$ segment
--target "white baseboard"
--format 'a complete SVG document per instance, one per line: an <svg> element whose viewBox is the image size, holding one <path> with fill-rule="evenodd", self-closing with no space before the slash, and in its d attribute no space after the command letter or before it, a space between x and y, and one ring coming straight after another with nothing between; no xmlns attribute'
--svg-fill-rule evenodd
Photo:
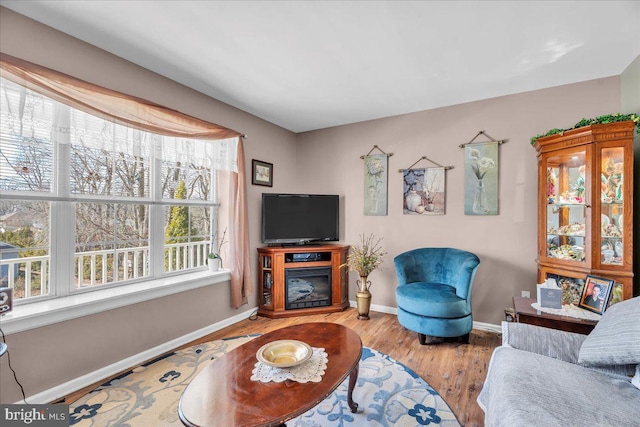
<svg viewBox="0 0 640 427"><path fill-rule="evenodd" d="M251 307L251 309L206 327L147 350L107 366L31 396L27 397L27 401L31 404L44 404L55 401L71 393L124 371L177 348L245 319L256 309ZM22 400L15 403L24 403Z"/></svg>
<svg viewBox="0 0 640 427"><path fill-rule="evenodd" d="M69 381L26 398L28 402L34 404L45 404L59 399L71 393L131 368L172 350L245 319L256 309L252 308L229 318L147 350ZM473 321L473 328L501 333L501 325L496 325ZM397 308L373 304L370 310L389 314L397 315ZM356 307L356 301L350 301L350 307ZM15 403L25 403L21 401Z"/></svg>
<svg viewBox="0 0 640 427"><path fill-rule="evenodd" d="M473 329L475 329L501 333L501 326L487 323L473 321ZM393 307L372 304L369 310L395 315L397 316L397 308ZM357 307L356 301L350 300L350 307Z"/></svg>
<svg viewBox="0 0 640 427"><path fill-rule="evenodd" d="M473 321L473 328L475 329L493 332L500 333L502 333L501 326L502 325L498 325L487 323Z"/></svg>
<svg viewBox="0 0 640 427"><path fill-rule="evenodd" d="M395 307L384 306L375 304L371 304L370 309L372 311L380 312L388 314L396 315L397 317L397 308ZM357 308L357 306L356 301L350 300L350 307L354 307Z"/></svg>

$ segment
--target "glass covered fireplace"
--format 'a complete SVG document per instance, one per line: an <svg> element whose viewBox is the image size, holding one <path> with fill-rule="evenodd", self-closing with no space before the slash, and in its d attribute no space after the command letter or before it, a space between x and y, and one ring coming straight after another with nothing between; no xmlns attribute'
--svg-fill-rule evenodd
<svg viewBox="0 0 640 427"><path fill-rule="evenodd" d="M316 307L330 306L332 301L331 288L331 283L332 271L331 267L316 267L312 268L289 268L285 269L285 310Z"/></svg>

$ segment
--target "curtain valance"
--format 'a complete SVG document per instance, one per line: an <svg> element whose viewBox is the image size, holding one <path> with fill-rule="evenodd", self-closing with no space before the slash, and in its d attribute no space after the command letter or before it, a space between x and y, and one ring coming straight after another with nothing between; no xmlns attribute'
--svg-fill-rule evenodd
<svg viewBox="0 0 640 427"><path fill-rule="evenodd" d="M178 137L218 140L242 136L239 132L201 120L149 101L102 87L65 74L0 52L0 69L3 77L72 107L124 125L159 134Z"/></svg>

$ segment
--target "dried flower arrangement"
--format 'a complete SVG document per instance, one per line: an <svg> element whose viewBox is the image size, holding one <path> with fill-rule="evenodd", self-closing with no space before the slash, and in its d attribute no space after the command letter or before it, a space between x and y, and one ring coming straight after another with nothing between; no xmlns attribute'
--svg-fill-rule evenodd
<svg viewBox="0 0 640 427"><path fill-rule="evenodd" d="M366 237L362 233L361 237L361 245L356 245L352 246L346 262L340 267L348 267L350 271L355 271L362 277L366 277L381 265L383 256L388 253L382 249L381 243L382 239L376 238L373 233ZM360 283L361 291L368 290L370 283ZM366 280L361 281L366 282Z"/></svg>

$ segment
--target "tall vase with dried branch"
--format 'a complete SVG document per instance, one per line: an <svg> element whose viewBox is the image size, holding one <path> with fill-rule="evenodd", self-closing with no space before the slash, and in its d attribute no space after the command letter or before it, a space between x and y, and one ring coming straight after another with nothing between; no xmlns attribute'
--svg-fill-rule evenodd
<svg viewBox="0 0 640 427"><path fill-rule="evenodd" d="M361 279L356 281L357 287L356 300L359 320L368 320L371 301L371 297L370 288L372 283L368 279L369 275L381 265L383 256L387 253L382 248L381 244L382 238L376 238L373 233L366 237L362 233L361 238L361 244L352 246L346 262L340 267L348 267L349 270L357 272Z"/></svg>
<svg viewBox="0 0 640 427"><path fill-rule="evenodd" d="M222 235L221 239L217 239L217 233L212 240L212 244L211 248L212 252L209 253L207 257L208 258L207 262L208 262L209 271L218 271L222 266L221 250L224 243L228 243L225 240L227 228L225 228Z"/></svg>

